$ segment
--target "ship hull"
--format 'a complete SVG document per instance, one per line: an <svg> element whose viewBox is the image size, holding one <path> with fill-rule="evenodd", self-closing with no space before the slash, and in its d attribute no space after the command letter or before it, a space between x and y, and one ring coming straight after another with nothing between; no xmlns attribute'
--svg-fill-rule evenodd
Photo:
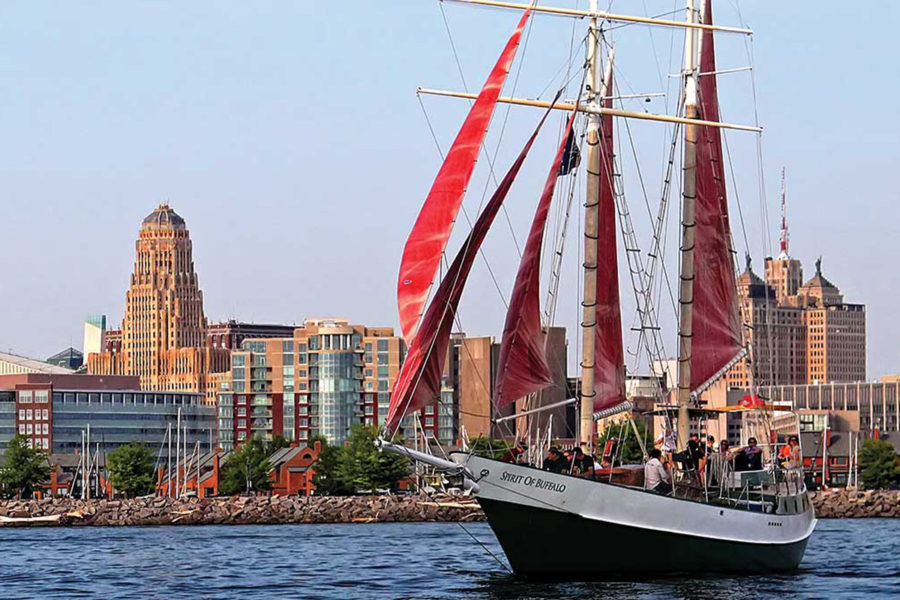
<svg viewBox="0 0 900 600"><path fill-rule="evenodd" d="M662 496L643 490L588 480L472 456L452 456L479 480L476 496L515 573L530 578L587 580L616 574L742 572L746 573L788 571L798 568L816 521L810 501L804 492L788 515L762 512Z"/></svg>
<svg viewBox="0 0 900 600"><path fill-rule="evenodd" d="M788 571L796 569L802 559L809 538L786 544L766 545L705 538L653 530L584 518L580 516L513 503L480 498L479 502L514 572L521 576L536 579L573 579L588 580L611 574L741 572L746 573Z"/></svg>

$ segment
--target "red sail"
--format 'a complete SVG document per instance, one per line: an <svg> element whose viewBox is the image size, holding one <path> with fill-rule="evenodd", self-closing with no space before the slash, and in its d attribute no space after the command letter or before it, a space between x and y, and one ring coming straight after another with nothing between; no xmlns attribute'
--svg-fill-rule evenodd
<svg viewBox="0 0 900 600"><path fill-rule="evenodd" d="M598 252L596 294L597 301L596 310L595 365L594 369L595 393L593 407L595 413L625 400L625 376L618 275L617 242L617 219L614 188L613 135L613 120L611 115L602 115L600 125L600 190L598 222ZM611 77L606 86L608 96L612 95L612 82ZM604 100L604 107L612 108L612 98Z"/></svg>
<svg viewBox="0 0 900 600"><path fill-rule="evenodd" d="M545 227L557 180L560 175L560 167L575 117L574 110L570 117L541 195L520 264L507 313L499 356L498 371L494 400L497 406L504 406L524 396L548 386L553 382L549 366L546 359L545 344L540 321L539 282L540 259Z"/></svg>
<svg viewBox="0 0 900 600"><path fill-rule="evenodd" d="M511 66L530 10L526 10L504 49L472 107L438 173L404 248L398 279L398 306L401 329L405 339L411 340L447 243L498 98Z"/></svg>
<svg viewBox="0 0 900 600"><path fill-rule="evenodd" d="M696 389L714 376L741 351L742 344L736 297L736 285L732 255L721 138L719 127L698 127L695 214L696 223L694 257L695 268L692 336L691 389ZM704 30L701 45L698 114L700 120L719 121L714 43L712 30ZM711 2L706 0L704 23L712 24Z"/></svg>
<svg viewBox="0 0 900 600"><path fill-rule="evenodd" d="M444 277L426 311L419 329L413 340L392 391L386 425L387 431L394 432L403 416L414 413L439 398L443 366L449 345L451 329L461 295L475 258L488 231L546 118L546 113L541 121L480 215Z"/></svg>

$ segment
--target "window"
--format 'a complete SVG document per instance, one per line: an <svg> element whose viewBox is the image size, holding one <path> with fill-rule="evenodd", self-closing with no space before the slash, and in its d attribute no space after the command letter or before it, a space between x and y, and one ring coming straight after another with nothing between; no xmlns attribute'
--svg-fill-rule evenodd
<svg viewBox="0 0 900 600"><path fill-rule="evenodd" d="M49 443L48 439L44 438L42 441L42 448L44 449L48 449L49 447ZM46 432L47 431L43 432L46 433Z"/></svg>
<svg viewBox="0 0 900 600"><path fill-rule="evenodd" d="M20 424L19 427L19 434L21 435L25 435L26 433L26 427L24 424Z"/></svg>
<svg viewBox="0 0 900 600"><path fill-rule="evenodd" d="M46 435L49 433L49 428L48 423L43 423L42 426L42 432L45 436Z"/></svg>
<svg viewBox="0 0 900 600"><path fill-rule="evenodd" d="M48 409L42 409L42 419L44 420L48 420L49 416L49 412Z"/></svg>
<svg viewBox="0 0 900 600"><path fill-rule="evenodd" d="M247 424L246 419L239 419L237 422L237 427L240 428L246 428Z"/></svg>
<svg viewBox="0 0 900 600"><path fill-rule="evenodd" d="M19 403L31 403L33 399L33 392L30 390L23 390L19 392Z"/></svg>
<svg viewBox="0 0 900 600"><path fill-rule="evenodd" d="M47 403L49 400L49 394L48 390L35 390L34 395L34 399L36 403Z"/></svg>
<svg viewBox="0 0 900 600"><path fill-rule="evenodd" d="M247 436L246 432L242 431L241 431L237 433L239 434L238 435L237 439L240 441L241 441L245 440Z"/></svg>
<svg viewBox="0 0 900 600"><path fill-rule="evenodd" d="M26 434L30 435L31 434L33 433L33 425L30 423L29 422L26 426Z"/></svg>
<svg viewBox="0 0 900 600"><path fill-rule="evenodd" d="M294 349L294 341L291 339L282 341L282 353L293 353Z"/></svg>
<svg viewBox="0 0 900 600"><path fill-rule="evenodd" d="M247 411L246 407L238 407L237 412L237 416L241 417L245 417L247 413Z"/></svg>
<svg viewBox="0 0 900 600"><path fill-rule="evenodd" d="M31 409L27 409L29 410L26 410L26 420L32 420L33 418L33 412Z"/></svg>
<svg viewBox="0 0 900 600"><path fill-rule="evenodd" d="M25 410L23 409L19 409L19 419L20 421L24 421L26 417L25 416Z"/></svg>
<svg viewBox="0 0 900 600"><path fill-rule="evenodd" d="M233 354L232 359L232 363L234 367L241 366L246 366L246 355L242 354Z"/></svg>

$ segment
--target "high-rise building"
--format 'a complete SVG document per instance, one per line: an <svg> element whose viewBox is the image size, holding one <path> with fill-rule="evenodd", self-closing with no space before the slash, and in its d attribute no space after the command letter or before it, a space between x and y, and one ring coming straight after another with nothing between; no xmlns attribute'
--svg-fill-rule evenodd
<svg viewBox="0 0 900 600"><path fill-rule="evenodd" d="M865 381L866 375L865 305L846 303L839 289L822 275L820 258L816 264L816 275L804 284L796 285L803 271L799 262L783 253L776 259L766 258L767 282L753 273L749 260L745 271L738 279L738 294L744 330L744 341L751 349L748 358L738 363L727 374L728 387L747 389L753 384L760 386L777 386L840 382Z"/></svg>
<svg viewBox="0 0 900 600"><path fill-rule="evenodd" d="M394 335L393 329L352 325L347 319L308 319L302 326L294 329L292 337L244 339L239 350L232 352L230 375L222 382L218 393L219 415L219 444L229 450L252 435L266 439L279 434L305 445L313 436L322 435L332 444L344 443L353 424L383 424L387 413L390 392L406 351L402 339Z"/></svg>
<svg viewBox="0 0 900 600"><path fill-rule="evenodd" d="M121 333L121 351L89 355L88 366L90 373L134 375L140 377L141 388L164 391L209 392L208 374L228 370L228 350L209 348L207 340L207 324L203 309L203 300L192 258L192 245L185 220L166 204L162 204L143 220L136 244L136 256L129 289L126 294L126 304Z"/></svg>
<svg viewBox="0 0 900 600"><path fill-rule="evenodd" d="M107 321L105 315L93 315L85 318L84 323L83 354L86 357L93 353L100 353L107 350L106 340L107 330Z"/></svg>

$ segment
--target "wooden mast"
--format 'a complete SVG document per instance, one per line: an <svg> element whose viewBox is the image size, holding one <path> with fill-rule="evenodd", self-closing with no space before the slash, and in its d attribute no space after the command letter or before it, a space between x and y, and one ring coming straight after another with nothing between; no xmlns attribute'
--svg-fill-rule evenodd
<svg viewBox="0 0 900 600"><path fill-rule="evenodd" d="M681 263L679 297L679 342L677 396L678 417L677 422L677 445L680 450L686 449L690 433L691 371L693 324L695 217L696 179L696 150L698 126L689 122L685 125L684 140ZM684 114L687 119L697 119L697 102L696 29L685 28L684 94ZM687 0L687 20L690 24L696 22L694 0Z"/></svg>

